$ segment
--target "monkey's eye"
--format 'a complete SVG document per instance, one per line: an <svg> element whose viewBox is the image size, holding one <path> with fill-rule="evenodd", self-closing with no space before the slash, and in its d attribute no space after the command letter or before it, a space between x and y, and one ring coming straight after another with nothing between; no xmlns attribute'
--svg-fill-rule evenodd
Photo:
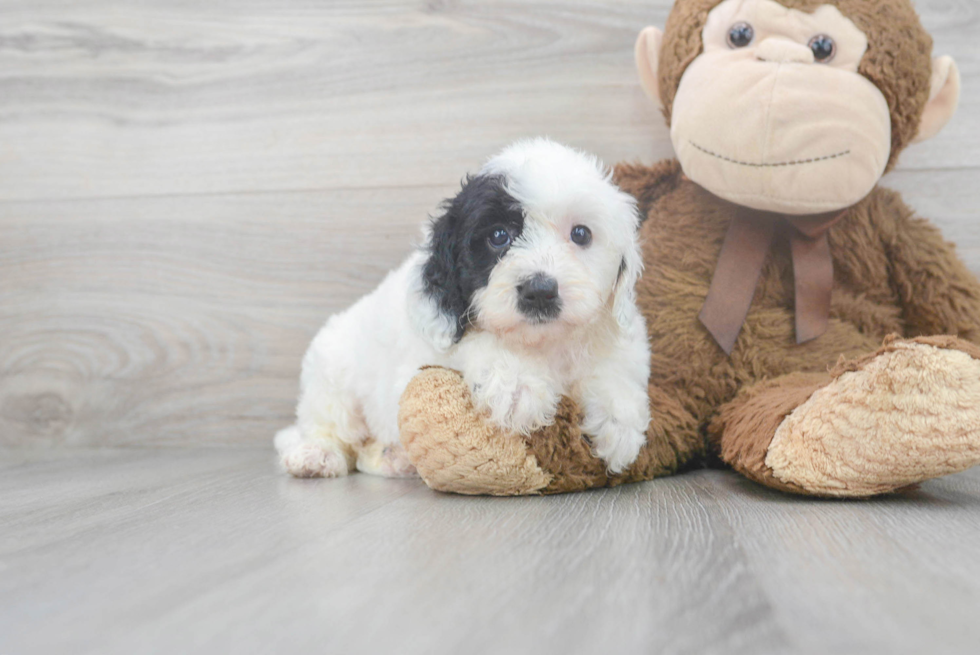
<svg viewBox="0 0 980 655"><path fill-rule="evenodd" d="M497 249L501 249L511 244L511 235L504 227L496 227L491 232L488 238L488 242L491 247Z"/></svg>
<svg viewBox="0 0 980 655"><path fill-rule="evenodd" d="M592 239L592 235L591 231L588 227L581 225L577 225L571 230L570 237L573 242L578 245L584 247L590 244Z"/></svg>
<svg viewBox="0 0 980 655"><path fill-rule="evenodd" d="M836 53L836 43L832 38L826 35L819 35L810 40L809 46L813 53L815 60L819 63L829 63L834 57Z"/></svg>
<svg viewBox="0 0 980 655"><path fill-rule="evenodd" d="M736 49L746 47L754 40L754 29L749 23L743 22L739 22L732 26L728 32L727 41L729 46Z"/></svg>

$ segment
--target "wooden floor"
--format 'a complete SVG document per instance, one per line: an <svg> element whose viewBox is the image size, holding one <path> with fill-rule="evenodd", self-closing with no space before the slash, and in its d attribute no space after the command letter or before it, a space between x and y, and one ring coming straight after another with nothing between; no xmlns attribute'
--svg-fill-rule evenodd
<svg viewBox="0 0 980 655"><path fill-rule="evenodd" d="M730 472L702 471L653 482L562 497L507 499L469 498L437 494L416 480L391 481L359 474L343 480L293 480L277 474L268 451L253 449L120 449L8 454L0 470L0 643L1 653L398 653L403 655L454 653L749 653L976 653L980 638L980 470L949 477L902 496L867 502L832 502L791 498L753 485Z"/></svg>
<svg viewBox="0 0 980 655"><path fill-rule="evenodd" d="M682 653L980 653L980 471L936 481L909 495L862 503L817 502L774 495L725 472L705 471L610 491L544 499L491 500L438 496L415 481L385 481L359 475L339 482L287 480L272 465L271 435L291 420L301 354L324 318L370 289L408 252L426 215L489 155L517 137L546 135L595 152L609 162L672 156L663 120L641 91L632 64L632 42L643 25L664 23L670 0L148 0L0 0L0 654L229 652L568 653L603 651ZM941 53L956 57L965 83L960 113L938 138L910 149L886 181L957 243L970 268L980 274L980 5L973 0L918 0L917 6Z"/></svg>

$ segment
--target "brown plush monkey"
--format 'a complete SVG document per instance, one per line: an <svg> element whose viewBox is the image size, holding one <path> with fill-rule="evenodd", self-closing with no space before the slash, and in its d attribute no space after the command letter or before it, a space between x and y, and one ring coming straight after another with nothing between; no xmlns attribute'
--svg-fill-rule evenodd
<svg viewBox="0 0 980 655"><path fill-rule="evenodd" d="M755 481L784 491L821 496L856 497L884 493L980 463L980 347L980 286L931 224L913 214L895 193L875 185L909 143L935 135L954 113L959 95L959 74L950 58L931 59L932 42L907 0L677 0L664 32L647 27L637 41L637 62L644 89L663 109L678 159L648 167L623 163L615 169L617 183L636 196L646 219L641 229L646 269L636 293L648 324L652 353L648 442L634 466L621 476L609 476L577 428L577 408L564 401L556 424L526 439L497 431L471 409L465 384L453 371L429 368L418 375L402 398L402 440L422 477L436 490L485 494L553 493L655 478L714 455Z"/></svg>

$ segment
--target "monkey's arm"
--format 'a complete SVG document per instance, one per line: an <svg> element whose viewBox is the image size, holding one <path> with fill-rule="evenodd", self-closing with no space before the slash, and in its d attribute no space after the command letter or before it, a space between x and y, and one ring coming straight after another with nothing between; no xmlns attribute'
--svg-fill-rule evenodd
<svg viewBox="0 0 980 655"><path fill-rule="evenodd" d="M938 228L926 220L914 215L896 194L889 192L883 204L893 213L894 224L883 236L891 267L891 284L898 294L902 309L906 337L941 335L953 335L974 343L980 343L980 283L957 256L953 244L945 241Z"/></svg>

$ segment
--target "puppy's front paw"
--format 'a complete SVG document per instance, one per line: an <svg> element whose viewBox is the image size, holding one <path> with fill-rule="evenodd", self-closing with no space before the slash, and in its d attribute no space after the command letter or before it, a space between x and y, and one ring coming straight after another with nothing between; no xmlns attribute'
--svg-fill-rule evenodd
<svg viewBox="0 0 980 655"><path fill-rule="evenodd" d="M610 416L608 419L591 427L585 432L591 436L594 454L604 460L610 473L617 474L622 472L630 466L637 458L642 447L646 442L646 436L645 432L634 427L619 422Z"/></svg>
<svg viewBox="0 0 980 655"><path fill-rule="evenodd" d="M559 398L551 386L546 380L531 375L519 375L515 377L488 372L469 382L474 403L478 410L487 412L494 423L507 430L525 435L553 423Z"/></svg>

